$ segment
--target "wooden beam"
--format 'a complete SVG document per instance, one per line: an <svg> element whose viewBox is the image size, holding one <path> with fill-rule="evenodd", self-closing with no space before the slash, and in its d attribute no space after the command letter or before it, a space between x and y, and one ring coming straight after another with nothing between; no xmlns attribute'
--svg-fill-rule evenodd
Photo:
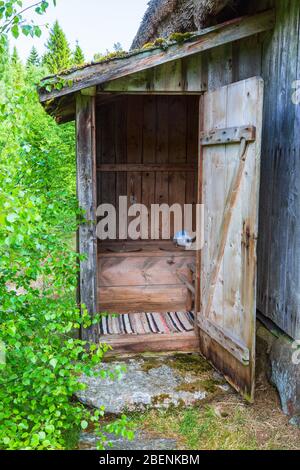
<svg viewBox="0 0 300 470"><path fill-rule="evenodd" d="M190 164L175 164L177 165L171 164L102 164L97 166L97 171L106 172L173 172L195 172L198 168L194 165Z"/></svg>
<svg viewBox="0 0 300 470"><path fill-rule="evenodd" d="M177 351L188 352L199 352L199 341L194 331L190 332L181 333L161 334L129 335L106 335L100 337L100 342L110 345L114 350L106 354L112 356L117 353L119 354L123 353L127 354L134 353L161 352L173 352Z"/></svg>
<svg viewBox="0 0 300 470"><path fill-rule="evenodd" d="M226 350L230 352L238 361L244 365L248 365L250 360L250 352L246 345L242 344L237 338L233 337L231 333L202 315L198 315L197 321L200 328L202 330L211 338L219 344Z"/></svg>
<svg viewBox="0 0 300 470"><path fill-rule="evenodd" d="M176 44L172 45L165 51L158 49L129 54L127 57L98 63L65 73L56 78L72 84L59 90L54 88L51 92L46 92L41 85L40 92L40 101L43 103L83 89L95 86L99 86L109 81L123 77L173 61L205 51L221 45L235 41L272 29L275 23L275 17L273 9L253 16L247 16L235 19L213 27L205 29L195 35L192 39L181 44Z"/></svg>
<svg viewBox="0 0 300 470"><path fill-rule="evenodd" d="M192 95L196 95L207 90L207 86L203 63L203 54L195 54L178 60L170 62L123 77L109 81L98 87L98 93L114 93L131 94L135 93L142 94L155 94L174 95L179 94Z"/></svg>
<svg viewBox="0 0 300 470"><path fill-rule="evenodd" d="M219 145L238 143L243 139L247 142L253 142L256 137L256 130L255 126L242 126L240 127L234 127L223 129L213 129L207 132L200 132L200 139L202 146Z"/></svg>
<svg viewBox="0 0 300 470"><path fill-rule="evenodd" d="M96 156L95 133L95 98L90 96L84 96L79 93L76 97L76 123L77 145L77 193L80 208L85 212L85 222L79 228L78 240L79 252L86 259L80 260L80 281L79 292L81 309L85 308L92 317L97 311L97 250L96 227ZM82 329L82 338L87 341L92 342L97 342L99 338L99 326L94 326L88 329Z"/></svg>
<svg viewBox="0 0 300 470"><path fill-rule="evenodd" d="M89 96L93 97L96 96L97 92L97 90L96 86L91 86L93 87L83 89L82 91L81 89L81 94L85 96Z"/></svg>

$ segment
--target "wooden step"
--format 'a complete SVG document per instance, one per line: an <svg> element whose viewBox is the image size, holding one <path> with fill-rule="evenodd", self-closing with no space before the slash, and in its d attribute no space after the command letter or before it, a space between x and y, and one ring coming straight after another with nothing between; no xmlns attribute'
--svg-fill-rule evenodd
<svg viewBox="0 0 300 470"><path fill-rule="evenodd" d="M110 345L114 349L108 354L110 355L126 353L167 352L174 352L178 351L185 352L194 352L199 351L199 341L194 331L193 332L161 335L157 334L139 335L116 335L104 336L100 338L100 342Z"/></svg>

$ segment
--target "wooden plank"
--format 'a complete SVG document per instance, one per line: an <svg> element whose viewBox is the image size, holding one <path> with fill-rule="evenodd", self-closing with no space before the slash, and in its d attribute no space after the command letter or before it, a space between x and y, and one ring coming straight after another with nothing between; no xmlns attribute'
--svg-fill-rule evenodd
<svg viewBox="0 0 300 470"><path fill-rule="evenodd" d="M147 253L147 257L151 257L166 258L171 257L175 258L179 257L186 258L187 254L186 256L187 251L184 251L186 250L176 252L175 250L171 251L162 249L160 250L153 251L151 250ZM126 257L145 257L145 253L141 251L136 251L138 252L132 251L134 252L130 252L126 253ZM99 253L99 258L100 256L103 258L108 257L108 258L112 257L112 250L108 249L105 253L105 251L101 251L101 253ZM113 256L117 258L120 258L124 257L124 253L120 252L121 253L115 252L114 251Z"/></svg>
<svg viewBox="0 0 300 470"><path fill-rule="evenodd" d="M177 276L180 281L181 281L183 285L185 285L190 292L194 295L195 295L195 288L191 283L189 279L185 276L179 272L177 272Z"/></svg>
<svg viewBox="0 0 300 470"><path fill-rule="evenodd" d="M101 112L102 116L101 123L101 145L97 145L97 153L101 154L101 164L116 163L115 128L117 109L114 103L111 105L108 104L102 107ZM100 183L100 187L98 191L101 195L101 204L111 204L116 208L116 175L113 171L104 175L98 174L98 180Z"/></svg>
<svg viewBox="0 0 300 470"><path fill-rule="evenodd" d="M185 87L185 91L190 93L195 92L206 90L207 84L203 80L203 54L195 54L197 55L188 56L182 59L182 68L185 72L185 79L183 83Z"/></svg>
<svg viewBox="0 0 300 470"><path fill-rule="evenodd" d="M177 93L183 93L185 88L185 84L182 75L182 60L170 61L172 62L163 63L161 66L155 67L152 69L154 73L154 80L151 89L150 93L156 92L156 90L160 93L164 92Z"/></svg>
<svg viewBox="0 0 300 470"><path fill-rule="evenodd" d="M249 37L237 42L233 44L233 61L232 65L233 69L234 81L239 81L254 76L262 76L262 56L263 32L262 34Z"/></svg>
<svg viewBox="0 0 300 470"><path fill-rule="evenodd" d="M228 332L249 350L249 363L246 367L236 355L232 353L230 341L222 336L222 340L230 345L226 349L218 336L207 329L200 329L200 348L203 355L217 367L225 375L229 382L249 400L253 400L254 386L255 351L256 283L256 244L257 240L259 168L263 98L263 84L261 78L252 78L208 93L204 97L204 132L216 127L220 129L237 126L253 125L257 127L256 140L248 143L247 155L243 152L246 142L240 145L216 145L203 147L203 191L202 198L205 208L205 243L201 255L201 310L199 315L200 321L208 321L217 326L223 331Z"/></svg>
<svg viewBox="0 0 300 470"><path fill-rule="evenodd" d="M140 256L133 256L127 257L125 253L122 257L115 257L112 253L110 257L104 257L100 256L98 263L99 267L98 272L98 286L125 286L162 285L170 285L179 284L177 272L183 274L190 280L189 270L187 264L192 262L193 258L193 254L183 257L150 257L145 254L144 257Z"/></svg>
<svg viewBox="0 0 300 470"><path fill-rule="evenodd" d="M98 310L113 313L138 313L143 311L156 312L179 311L191 311L191 306L188 291L186 287L179 284L178 285L142 286L103 287L98 288L99 302Z"/></svg>
<svg viewBox="0 0 300 470"><path fill-rule="evenodd" d="M77 145L77 193L80 208L84 210L86 222L79 227L79 253L85 257L85 259L80 260L80 304L85 307L92 317L97 311L97 251L96 228L96 162L95 139L95 98L90 96L83 96L79 93L76 98L76 123ZM98 326L93 326L87 330L82 329L82 339L92 342L98 342L99 330Z"/></svg>
<svg viewBox="0 0 300 470"><path fill-rule="evenodd" d="M198 149L199 145L198 133L199 129L199 97L192 97L190 96L186 98L187 102L187 165L196 166L195 170L191 172L186 172L186 185L185 204L193 204L192 217L192 228L195 233L196 230L196 213L197 195L198 173L198 157L199 153ZM190 222L185 219L185 225ZM188 227L184 228L188 230Z"/></svg>
<svg viewBox="0 0 300 470"><path fill-rule="evenodd" d="M102 257L106 256L111 257L113 252L113 257L122 256L126 253L126 257L135 256L139 256L146 257L145 256L177 257L190 257L192 252L185 250L185 248L176 246L173 241L167 240L150 240L144 241L140 240L136 241L130 240L122 240L118 241L104 241L99 244L99 253Z"/></svg>
<svg viewBox="0 0 300 470"><path fill-rule="evenodd" d="M195 316L199 316L201 309L202 283L202 275L201 277L202 269L202 253L200 248L196 250L195 263L195 293L194 308ZM197 204L202 204L204 192L203 187L203 151L204 147L200 145L200 139L198 139L198 167L197 190ZM199 123L198 130L199 134L204 128L204 121L205 117L204 112L204 95L202 95L199 100ZM195 332L199 340L199 329L195 321ZM204 233L205 225L203 231Z"/></svg>
<svg viewBox="0 0 300 470"><path fill-rule="evenodd" d="M151 163L153 164L146 163L144 164L126 163L121 164L118 163L114 164L101 164L97 165L97 171L102 172L144 172L142 173L149 172L195 172L197 168L195 164L172 164L174 163L161 164Z"/></svg>
<svg viewBox="0 0 300 470"><path fill-rule="evenodd" d="M212 90L225 85L232 83L232 72L233 50L233 43L228 43L215 48L211 49L207 51L203 54L203 61L207 63L207 86L208 90Z"/></svg>
<svg viewBox="0 0 300 470"><path fill-rule="evenodd" d="M256 128L253 126L242 126L240 127L235 127L220 129L214 129L200 133L200 137L201 145L205 146L230 144L239 143L243 138L247 142L251 142L255 140L256 134Z"/></svg>
<svg viewBox="0 0 300 470"><path fill-rule="evenodd" d="M115 129L115 137L116 159L116 164L125 164L127 160L127 116L128 102L127 97L123 97L123 98L115 107L116 114L115 121L116 122ZM118 172L116 175L116 196L117 216L119 220L119 196L127 196L127 177L126 173L122 173ZM118 226L117 234L118 238L122 239L127 236L127 227L122 227ZM125 233L122 233L123 229Z"/></svg>
<svg viewBox="0 0 300 470"><path fill-rule="evenodd" d="M155 164L156 158L156 136L157 124L156 126L157 118L157 101L155 97L151 96L145 96L144 99L143 132L143 164L148 165ZM155 174L152 170L142 173L142 203L147 209L144 214L140 214L148 219L148 227L142 227L142 238L147 240L149 236L149 232L151 225L151 204L153 204L155 199Z"/></svg>
<svg viewBox="0 0 300 470"><path fill-rule="evenodd" d="M156 162L162 171L156 173L155 186L156 184L155 199L155 204L169 204L169 181L168 177L169 145L169 124L168 122L170 98L166 96L163 97L159 97L157 104L157 129L156 152ZM158 237L162 239L162 223L156 228L155 226L155 232L158 231ZM172 166L174 168L173 163Z"/></svg>
<svg viewBox="0 0 300 470"><path fill-rule="evenodd" d="M199 349L198 341L194 332L184 332L186 333L158 334L132 335L112 335L100 337L100 342L110 345L113 349L113 351L107 353L108 356L112 356L117 353L118 355L124 353L124 354L148 352L170 352L174 351L191 352L197 352Z"/></svg>
<svg viewBox="0 0 300 470"><path fill-rule="evenodd" d="M219 273L225 250L234 210L240 191L242 179L246 162L247 145L244 140L244 145L241 145L238 157L239 164L237 173L234 178L231 186L229 189L229 196L225 206L223 218L219 234L217 234L217 238L218 242L216 248L216 255L214 252L211 259L210 268L212 270L209 278L208 287L209 285L205 311L203 312L205 316L209 315L212 304L215 291L217 284Z"/></svg>
<svg viewBox="0 0 300 470"><path fill-rule="evenodd" d="M156 67L138 72L132 75L109 81L101 85L101 93L105 94L112 93L117 93L130 94L135 93L151 95L156 94L192 94L199 93L203 88L201 80L201 56L197 56L188 57L185 61L185 65L183 68L181 60L166 63Z"/></svg>
<svg viewBox="0 0 300 470"><path fill-rule="evenodd" d="M245 197L245 206L248 207L250 203L249 194L245 187L246 182L245 177L241 176L243 180L243 185L241 180L239 189L241 197L237 197L231 215L231 221L230 228L227 229L227 241L225 245L222 266L224 275L223 282L223 327L237 336L242 335L243 324L246 323L243 318L243 308L241 305L241 278L244 278L245 272L240 276L236 274L241 272L242 254L241 240L243 228L242 210L243 198ZM256 122L256 116L251 115L250 101L246 100L246 89L239 83L228 88L227 98L226 123L227 127L243 123L251 123ZM248 159L255 158L252 152L252 148L256 145L248 145L245 155L247 161L243 163L239 157L238 145L226 145L225 150L226 167L225 192L228 201L230 194L233 194L232 189L237 180L239 171L242 176L246 171L245 169L248 164ZM244 105L247 112L244 116ZM252 180L253 171L251 171L251 178L247 178ZM245 342L247 337L242 336ZM247 199L244 194L248 195Z"/></svg>
<svg viewBox="0 0 300 470"><path fill-rule="evenodd" d="M108 81L119 78L169 62L213 48L223 44L229 43L273 28L274 24L274 10L247 17L238 18L210 28L204 29L191 40L179 45L177 44L171 46L165 51L158 49L147 51L143 51L137 54L132 54L125 58L108 61L84 67L63 74L59 77L73 84L60 90L54 89L50 92L45 92L42 82L39 92L41 102L45 102L77 91L89 87L103 84ZM45 80L49 80L48 76Z"/></svg>
<svg viewBox="0 0 300 470"><path fill-rule="evenodd" d="M143 123L144 101L144 97L140 96L136 96L133 100L128 100L127 129L127 162L129 163L142 164L143 152ZM133 171L127 173L127 186L128 208L133 205L142 203L142 176L141 172ZM129 216L128 223L130 223L134 219Z"/></svg>
<svg viewBox="0 0 300 470"><path fill-rule="evenodd" d="M276 4L276 27L272 36L266 38L263 45L263 76L266 82L266 91L262 155L266 156L262 161L262 172L259 249L258 255L259 265L258 273L259 285L259 310L273 321L293 339L298 339L300 335L299 293L300 287L300 259L299 250L300 228L300 206L299 202L300 182L298 177L300 169L299 142L300 107L294 104L291 98L293 82L299 80L300 60L299 50L300 27L300 3L295 0L278 0Z"/></svg>
<svg viewBox="0 0 300 470"><path fill-rule="evenodd" d="M187 158L187 102L184 96L176 97L170 97L169 114L168 120L169 126L169 147L168 151L169 157L169 162L177 164L186 164ZM179 204L183 208L185 203L186 185L186 174L182 172L181 173L175 172L169 172L169 203L170 207L174 204ZM183 229L183 217L182 219L180 227L176 227L174 218L172 215L170 222L170 234L172 239L176 232ZM175 115L177 119L173 119Z"/></svg>
<svg viewBox="0 0 300 470"><path fill-rule="evenodd" d="M250 357L250 353L248 348L239 339L234 337L231 332L226 330L203 316L199 316L198 320L198 324L201 329L202 330L219 344L226 350L231 354L240 362L244 365L249 365Z"/></svg>
<svg viewBox="0 0 300 470"><path fill-rule="evenodd" d="M207 310L207 302L209 298L209 292L212 288L211 279L211 264L216 257L216 252L219 246L219 235L221 232L222 220L224 212L224 203L227 198L225 183L225 179L227 170L226 165L226 151L225 146L202 147L202 169L203 175L201 199L205 209L204 232L204 247L201 253L201 267L200 271L201 281L201 303L200 310L201 314ZM226 114L224 111L227 105L227 91L226 87L221 87L215 91L207 94L202 112L204 116L203 121L204 129L221 128L226 128ZM211 311L211 319L219 324L223 325L223 295L224 275L223 270L218 270L218 282L214 289L213 303Z"/></svg>

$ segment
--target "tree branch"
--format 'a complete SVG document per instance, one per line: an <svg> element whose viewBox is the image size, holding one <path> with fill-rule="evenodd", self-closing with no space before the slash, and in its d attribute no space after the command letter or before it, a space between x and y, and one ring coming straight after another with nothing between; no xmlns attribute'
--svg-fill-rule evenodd
<svg viewBox="0 0 300 470"><path fill-rule="evenodd" d="M43 3L43 0L41 0L15 13L13 17L9 20L9 22L4 25L4 26L0 28L1 33L2 33L6 32L13 22L14 22L15 18L22 16L25 13L30 10L34 8L36 8Z"/></svg>

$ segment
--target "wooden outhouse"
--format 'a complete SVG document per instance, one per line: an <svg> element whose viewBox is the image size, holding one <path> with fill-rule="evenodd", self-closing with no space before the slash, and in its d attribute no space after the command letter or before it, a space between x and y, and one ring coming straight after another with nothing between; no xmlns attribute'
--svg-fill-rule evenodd
<svg viewBox="0 0 300 470"><path fill-rule="evenodd" d="M76 119L77 145L77 183L79 203L86 213L86 222L79 229L79 251L86 256L80 266L80 302L85 305L91 315L97 312L109 312L101 324L82 334L91 341L104 341L112 345L116 352L171 351L198 351L211 361L244 396L253 399L254 385L256 297L256 247L259 234L258 222L261 144L264 135L262 158L266 185L267 146L272 146L277 134L268 135L272 111L272 86L264 83L275 68L272 62L274 36L283 25L277 23L274 9L258 9L253 15L240 16L202 30L187 37L177 35L170 41L160 41L138 51L81 67L45 79L39 91L44 108L61 123ZM97 208L102 204L112 204L120 212L120 196L127 196L128 205L143 204L150 209L151 205L178 204L182 209L186 204L203 205L203 244L195 250L187 250L174 244L175 224L171 218L169 239L163 238L161 226L157 237L129 239L126 233L131 215L124 224L117 224L115 236L104 241L97 240ZM261 276L259 288L261 306L266 304L265 293ZM281 68L276 64L276 79ZM268 238L271 234L263 233L262 238ZM266 231L266 222L260 226ZM267 249L267 242L260 252Z"/></svg>

